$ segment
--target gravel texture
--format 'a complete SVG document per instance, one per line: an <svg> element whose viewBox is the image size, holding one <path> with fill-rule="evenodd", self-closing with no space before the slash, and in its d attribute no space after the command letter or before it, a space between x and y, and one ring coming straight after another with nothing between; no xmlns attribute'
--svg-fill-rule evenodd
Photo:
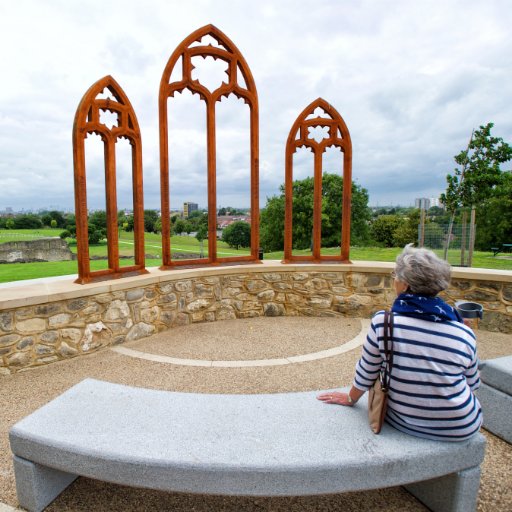
<svg viewBox="0 0 512 512"><path fill-rule="evenodd" d="M334 357L308 362L275 367L224 368L190 367L159 363L123 356L106 348L93 354L10 375L0 376L0 383L3 399L0 420L0 503L16 506L15 484L8 441L8 430L17 421L87 377L149 388L205 393L263 393L316 390L350 385L360 348ZM198 324L176 329L124 345L140 351L181 358L238 360L283 357L319 351L337 346L350 340L360 329L359 320L347 318L278 317L250 319ZM79 477L47 510L51 512L64 511L96 511L100 512L172 510L189 511L365 511L427 511L425 507L401 488L396 488L339 495L292 498L257 498L223 497L169 493L129 488ZM512 445L484 431L488 441L482 476L478 507L479 512L496 512L512 510L512 490L510 484L510 469L512 465ZM512 354L512 340L510 335L478 331L480 359L486 359Z"/></svg>

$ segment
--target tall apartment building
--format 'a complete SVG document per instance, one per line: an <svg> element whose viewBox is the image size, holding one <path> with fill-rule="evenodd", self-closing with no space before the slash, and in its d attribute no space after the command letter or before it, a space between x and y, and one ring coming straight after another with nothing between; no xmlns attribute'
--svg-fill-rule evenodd
<svg viewBox="0 0 512 512"><path fill-rule="evenodd" d="M183 205L183 214L184 218L188 218L193 211L197 211L198 209L198 204L196 203L188 202L184 202Z"/></svg>
<svg viewBox="0 0 512 512"><path fill-rule="evenodd" d="M415 201L415 206L416 208L428 210L430 207L430 199L428 198L416 198Z"/></svg>

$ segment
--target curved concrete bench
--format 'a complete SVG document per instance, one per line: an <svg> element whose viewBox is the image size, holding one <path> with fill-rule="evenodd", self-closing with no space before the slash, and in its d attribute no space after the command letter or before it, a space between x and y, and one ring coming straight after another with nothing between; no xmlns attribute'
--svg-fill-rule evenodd
<svg viewBox="0 0 512 512"><path fill-rule="evenodd" d="M352 409L326 405L315 399L316 392L257 395L214 395L170 392L138 388L87 379L13 426L10 433L19 503L30 511L41 511L79 475L119 484L163 490L205 494L268 496L290 496L337 493L403 485L434 511L475 511L480 477L479 466L484 456L485 440L480 434L463 443L447 443L418 439L401 433L386 425L380 435L374 435L368 426L366 405L362 402Z"/></svg>
<svg viewBox="0 0 512 512"><path fill-rule="evenodd" d="M482 406L484 420L483 427L510 443L512 442L512 356L506 356L504 357L482 361L480 365L480 375L482 383L477 393Z"/></svg>

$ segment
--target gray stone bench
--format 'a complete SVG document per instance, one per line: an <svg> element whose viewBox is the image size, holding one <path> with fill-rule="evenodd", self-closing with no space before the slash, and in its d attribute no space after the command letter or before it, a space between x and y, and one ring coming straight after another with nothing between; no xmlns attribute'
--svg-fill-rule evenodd
<svg viewBox="0 0 512 512"><path fill-rule="evenodd" d="M256 395L216 395L170 392L138 388L87 379L13 426L10 432L18 497L21 506L31 511L41 511L78 476L137 487L201 494L267 496L291 496L339 493L403 485L434 511L475 511L480 478L480 465L484 457L485 439L479 434L463 443L444 443L415 438L401 433L386 425L380 435L373 435L368 425L365 399L353 409L327 405L315 399L317 392Z"/></svg>
<svg viewBox="0 0 512 512"><path fill-rule="evenodd" d="M484 361L480 365L480 375L482 383L480 388L477 393L482 406L484 420L483 425L489 431L502 438L509 443L512 443L512 356L508 356Z"/></svg>

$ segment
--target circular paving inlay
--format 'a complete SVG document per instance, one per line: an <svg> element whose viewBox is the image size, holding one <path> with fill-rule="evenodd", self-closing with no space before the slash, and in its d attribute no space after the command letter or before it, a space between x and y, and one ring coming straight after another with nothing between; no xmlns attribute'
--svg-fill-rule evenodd
<svg viewBox="0 0 512 512"><path fill-rule="evenodd" d="M120 354L131 357L141 359L162 363L187 366L235 368L250 367L275 366L306 362L340 355L349 351L363 344L366 337L366 333L370 324L370 320L364 319L360 319L361 328L358 334L350 340L340 345L330 348L314 352L298 355L274 358L262 359L228 360L195 359L187 358L181 358L158 354L121 346L112 347L111 350Z"/></svg>

